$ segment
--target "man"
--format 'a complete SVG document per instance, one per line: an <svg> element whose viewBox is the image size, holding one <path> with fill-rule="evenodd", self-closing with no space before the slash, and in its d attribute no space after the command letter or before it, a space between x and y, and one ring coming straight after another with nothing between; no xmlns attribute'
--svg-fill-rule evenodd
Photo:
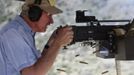
<svg viewBox="0 0 134 75"><path fill-rule="evenodd" d="M60 48L67 45L68 44L72 41L73 37L72 27L67 26L59 28L55 31L54 32L45 46L42 53L39 53L37 50L36 51L34 38L35 32L45 32L47 26L53 23L52 15L56 14L61 13L61 10L57 8L52 4L55 3L51 0L25 0L25 2L22 8L22 11L20 15L19 15L13 20L4 27L3 28L0 32L0 75L45 75L51 67L57 55Z"/></svg>

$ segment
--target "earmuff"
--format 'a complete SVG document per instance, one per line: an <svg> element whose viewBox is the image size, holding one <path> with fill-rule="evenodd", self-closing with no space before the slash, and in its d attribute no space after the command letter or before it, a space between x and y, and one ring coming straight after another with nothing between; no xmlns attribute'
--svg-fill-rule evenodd
<svg viewBox="0 0 134 75"><path fill-rule="evenodd" d="M28 16L31 21L38 21L40 18L42 14L42 12L43 10L38 6L37 5L40 5L41 2L41 0L35 0L35 2L34 3L35 5L32 5L29 7ZM36 5L36 4L38 4Z"/></svg>

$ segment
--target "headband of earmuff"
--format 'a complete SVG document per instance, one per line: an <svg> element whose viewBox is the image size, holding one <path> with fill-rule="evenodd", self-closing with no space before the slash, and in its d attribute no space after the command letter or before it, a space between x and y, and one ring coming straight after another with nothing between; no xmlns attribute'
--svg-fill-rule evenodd
<svg viewBox="0 0 134 75"><path fill-rule="evenodd" d="M42 14L42 10L43 11L39 6L36 6L41 4L41 0L35 0L33 5L32 5L29 7L28 16L31 21L38 21L40 18Z"/></svg>

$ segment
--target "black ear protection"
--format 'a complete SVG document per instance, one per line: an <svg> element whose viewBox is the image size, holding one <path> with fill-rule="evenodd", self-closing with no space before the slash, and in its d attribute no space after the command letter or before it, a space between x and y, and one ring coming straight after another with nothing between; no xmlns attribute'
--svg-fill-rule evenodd
<svg viewBox="0 0 134 75"><path fill-rule="evenodd" d="M41 0L35 0L35 2L34 3L35 5L32 5L29 7L29 10L28 10L28 16L31 21L38 21L40 18L42 14L42 12L43 10L38 6L37 5L40 5L41 2ZM38 4L36 5L36 4Z"/></svg>

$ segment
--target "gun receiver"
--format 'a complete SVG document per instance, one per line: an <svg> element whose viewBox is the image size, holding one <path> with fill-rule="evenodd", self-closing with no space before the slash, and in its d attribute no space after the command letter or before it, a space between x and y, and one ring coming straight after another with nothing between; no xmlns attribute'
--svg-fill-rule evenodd
<svg viewBox="0 0 134 75"><path fill-rule="evenodd" d="M119 28L123 29L127 31L128 27L128 25L123 25L125 26L121 25L117 25L119 26L112 25L106 26L107 25L103 26L77 26L73 25L72 27L74 32L74 38L72 43L79 42L81 42L85 40L85 41L90 40L108 40L111 35L116 35L114 33L114 29L119 29Z"/></svg>

